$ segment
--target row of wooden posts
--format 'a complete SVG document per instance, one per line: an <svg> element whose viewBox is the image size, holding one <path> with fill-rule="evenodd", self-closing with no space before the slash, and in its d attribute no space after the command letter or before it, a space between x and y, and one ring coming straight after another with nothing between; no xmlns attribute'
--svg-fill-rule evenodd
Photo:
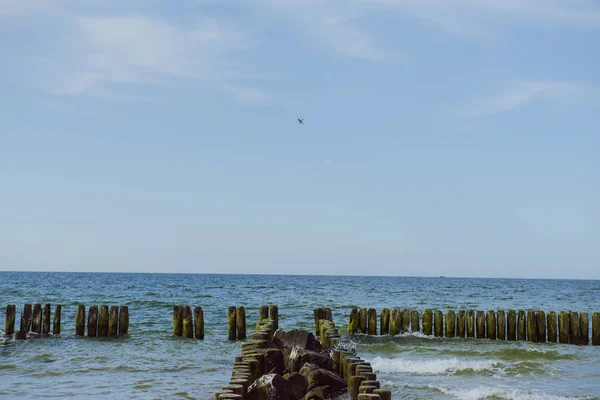
<svg viewBox="0 0 600 400"><path fill-rule="evenodd" d="M193 315L190 306L176 305L173 308L173 327L175 336L190 338L195 338L200 340L204 340L204 312L202 307L194 307Z"/></svg>
<svg viewBox="0 0 600 400"><path fill-rule="evenodd" d="M29 304L25 304L21 315L20 328L18 332L23 336L28 332L32 332L38 334L49 334L51 333L55 335L60 334L61 305L57 305L55 309L53 323L53 328L52 332L50 331L51 319L51 305L47 304L42 308L42 304ZM6 309L5 335L13 335L15 332L16 306L13 304L9 304Z"/></svg>
<svg viewBox="0 0 600 400"><path fill-rule="evenodd" d="M246 339L246 318L245 309L243 306L237 307L231 305L228 309L228 340L242 340ZM278 328L278 305L271 305L269 306L265 305L260 307L259 312L259 319L257 326L264 320L272 320L276 331Z"/></svg>
<svg viewBox="0 0 600 400"><path fill-rule="evenodd" d="M87 333L88 337L122 336L128 334L129 318L128 306L111 306L109 311L108 305L102 305L99 307L96 305L91 305L88 312ZM81 304L76 311L76 336L85 336L86 318L86 312L85 305Z"/></svg>
<svg viewBox="0 0 600 400"><path fill-rule="evenodd" d="M398 308L383 308L380 315L379 334L384 335L388 334L392 336L411 331L425 334L440 337L453 337L482 338L515 341L546 342L581 345L590 344L589 313L572 311L551 311L545 312L541 310L513 310L503 311L461 310L456 313L452 309L446 312L445 319L441 311L428 309L422 313L422 322L418 311ZM350 335L360 333L377 335L377 311L373 308L353 308L349 316L348 331ZM592 315L592 345L600 345L600 313L595 311Z"/></svg>

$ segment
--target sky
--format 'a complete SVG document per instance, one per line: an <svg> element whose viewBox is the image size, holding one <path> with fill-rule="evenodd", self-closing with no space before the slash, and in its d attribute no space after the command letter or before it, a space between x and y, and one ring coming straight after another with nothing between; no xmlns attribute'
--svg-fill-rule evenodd
<svg viewBox="0 0 600 400"><path fill-rule="evenodd" d="M600 279L600 2L593 0L203 0L157 1L0 0L0 270L362 275Z"/></svg>

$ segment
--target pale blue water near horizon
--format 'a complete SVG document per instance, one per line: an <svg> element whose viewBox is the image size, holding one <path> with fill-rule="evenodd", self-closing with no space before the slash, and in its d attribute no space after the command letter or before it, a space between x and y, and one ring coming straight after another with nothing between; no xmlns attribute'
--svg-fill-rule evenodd
<svg viewBox="0 0 600 400"><path fill-rule="evenodd" d="M28 272L0 272L0 329L4 329L6 304L17 304L17 324L24 303L63 304L62 331L61 336L7 343L0 346L0 399L67 398L159 399L168 398L213 399L215 391L228 382L235 356L240 354L240 342L227 341L227 306L246 306L249 329L257 321L259 305L278 304L280 327L286 330L295 328L314 329L313 311L314 307L331 307L336 325L345 332L350 311L354 307L374 307L378 312L385 307L405 307L422 311L429 308L445 311L449 309L524 309L600 311L600 280L548 280L514 279L260 275L157 274ZM353 340L360 356L371 362L384 386L392 390L394 399L600 399L600 346L587 346L426 337L420 334L406 334L395 338L357 335ZM75 309L80 304L129 305L130 315L129 336L117 339L75 338ZM171 314L173 304L203 306L207 333L204 341L173 338Z"/></svg>

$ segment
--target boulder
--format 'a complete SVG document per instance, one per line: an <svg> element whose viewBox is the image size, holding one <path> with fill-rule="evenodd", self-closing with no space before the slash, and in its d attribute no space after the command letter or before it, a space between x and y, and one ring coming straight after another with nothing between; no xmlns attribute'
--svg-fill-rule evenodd
<svg viewBox="0 0 600 400"><path fill-rule="evenodd" d="M291 384L280 375L276 374L268 374L262 376L255 381L248 389L246 400L288 400L292 399L291 394Z"/></svg>
<svg viewBox="0 0 600 400"><path fill-rule="evenodd" d="M323 392L327 399L343 394L347 392L347 383L337 374L322 368L314 364L307 363L300 369L300 374L306 377L308 382L308 392L313 391L317 388L324 388Z"/></svg>
<svg viewBox="0 0 600 400"><path fill-rule="evenodd" d="M267 373L284 374L284 360L283 353L281 349L267 349L263 352L265 361L265 370Z"/></svg>
<svg viewBox="0 0 600 400"><path fill-rule="evenodd" d="M311 332L299 329L294 329L287 332L280 329L278 329L274 334L272 341L282 348L287 348L291 350L293 348L298 348L302 350L307 350L319 352L323 350L321 343L319 342Z"/></svg>
<svg viewBox="0 0 600 400"><path fill-rule="evenodd" d="M290 383L291 389L292 399L301 399L304 395L308 387L308 381L306 377L302 375L297 372L292 372L294 373L284 375L284 378Z"/></svg>
<svg viewBox="0 0 600 400"><path fill-rule="evenodd" d="M319 387L311 390L301 399L304 400L323 400L327 399L326 395L325 394L325 387Z"/></svg>
<svg viewBox="0 0 600 400"><path fill-rule="evenodd" d="M331 371L335 371L335 361L326 353L317 352L308 350L303 350L294 348L291 352L287 360L286 369L289 372L297 372L307 363L314 364L321 368Z"/></svg>

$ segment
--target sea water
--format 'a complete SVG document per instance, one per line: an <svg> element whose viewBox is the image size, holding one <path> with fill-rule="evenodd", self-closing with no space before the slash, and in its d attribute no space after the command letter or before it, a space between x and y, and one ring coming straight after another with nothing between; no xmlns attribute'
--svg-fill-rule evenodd
<svg viewBox="0 0 600 400"><path fill-rule="evenodd" d="M330 306L336 324L342 333L346 331L349 313L353 307L377 308L404 307L421 312L429 308L442 311L466 309L483 310L533 309L552 310L600 311L600 281L390 277L256 275L161 274L0 272L0 330L4 329L4 314L7 304L17 304L17 327L24 303L40 303L63 304L61 336L5 342L0 346L0 399L72 398L151 399L177 398L212 399L215 392L228 383L235 356L241 354L241 342L227 340L227 307L245 306L249 335L258 317L258 307L268 304L278 304L280 329L314 329L313 308ZM358 335L351 338L360 356L370 362L383 386L392 390L395 399L600 399L600 346L587 346L432 337L412 333L394 337ZM75 310L80 305L128 305L130 317L129 336L122 338L91 339L75 336ZM204 307L205 340L175 338L172 331L172 307L176 304Z"/></svg>

